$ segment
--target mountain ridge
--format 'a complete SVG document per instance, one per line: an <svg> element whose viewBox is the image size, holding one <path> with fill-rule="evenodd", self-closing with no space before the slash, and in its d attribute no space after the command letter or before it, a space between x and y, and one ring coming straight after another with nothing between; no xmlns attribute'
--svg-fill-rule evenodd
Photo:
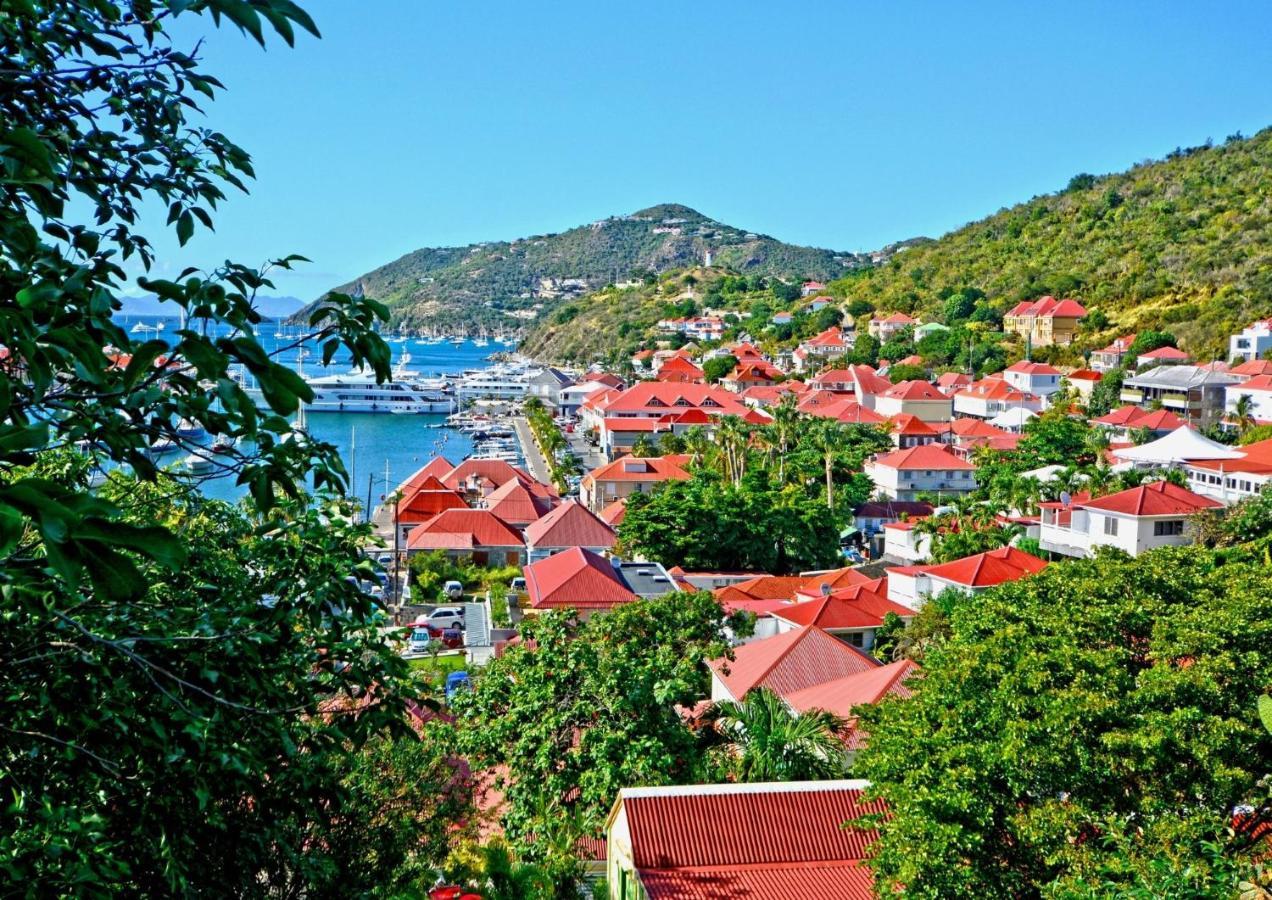
<svg viewBox="0 0 1272 900"><path fill-rule="evenodd" d="M682 203L660 203L626 215L611 216L556 233L450 247L426 247L413 251L330 290L347 293L358 289L388 305L398 328L452 327L519 328L570 300L608 285L705 262L709 254L713 263L739 272L786 279L811 278L829 280L887 257L889 250L858 253L797 245L719 222Z"/></svg>

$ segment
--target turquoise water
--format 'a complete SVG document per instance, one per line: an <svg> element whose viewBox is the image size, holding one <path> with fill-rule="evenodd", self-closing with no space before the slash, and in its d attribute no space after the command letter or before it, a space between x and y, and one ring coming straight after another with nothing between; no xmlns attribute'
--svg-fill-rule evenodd
<svg viewBox="0 0 1272 900"><path fill-rule="evenodd" d="M310 413L307 418L309 432L314 438L330 442L338 448L351 479L351 492L365 504L369 491L373 509L385 494L432 458L440 454L457 463L473 450L471 437L443 426L445 415L396 415L365 413ZM389 340L395 363L409 352L408 368L428 377L488 366L488 355L508 348L494 341L481 348L468 341L456 347L450 343L428 344L409 338ZM201 490L208 496L230 500L241 496L244 492L228 477L203 479ZM295 341L275 324L269 323L261 327L261 341L268 353ZM345 372L349 367L347 353L335 357L328 372ZM279 353L278 360L296 369L299 355L295 349ZM311 376L322 371L307 354L302 371ZM167 337L178 327L176 319L167 319L159 336ZM152 328L160 319L153 317L132 317L127 327L138 321ZM174 454L165 464L180 464L185 454ZM152 337L141 332L135 338Z"/></svg>

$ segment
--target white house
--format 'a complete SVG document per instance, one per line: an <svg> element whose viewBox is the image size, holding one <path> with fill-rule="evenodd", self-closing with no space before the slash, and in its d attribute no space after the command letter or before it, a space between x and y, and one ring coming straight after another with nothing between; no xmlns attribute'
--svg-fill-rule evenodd
<svg viewBox="0 0 1272 900"><path fill-rule="evenodd" d="M1248 326L1240 333L1230 337L1229 361L1238 360L1247 362L1263 358L1265 354L1272 350L1272 319L1263 319L1255 322Z"/></svg>
<svg viewBox="0 0 1272 900"><path fill-rule="evenodd" d="M1095 499L1082 494L1068 502L1041 502L1040 545L1047 551L1077 557L1093 556L1098 546L1116 547L1135 557L1158 547L1189 545L1193 539L1193 529L1188 517L1203 510L1221 508L1221 503L1166 481L1160 481Z"/></svg>
<svg viewBox="0 0 1272 900"><path fill-rule="evenodd" d="M1044 402L1038 395L1017 389L1000 376L990 376L955 392L953 400L953 411L955 415L985 419L991 419L1012 409L1027 409L1035 413L1040 412Z"/></svg>
<svg viewBox="0 0 1272 900"><path fill-rule="evenodd" d="M1010 546L936 565L916 565L888 568L888 600L918 610L930 596L936 596L948 589L974 594L1006 582L1014 581L1042 570L1047 565L1044 560Z"/></svg>
<svg viewBox="0 0 1272 900"><path fill-rule="evenodd" d="M1238 402L1242 396L1249 396L1251 405L1250 414L1258 423L1272 422L1272 375L1259 375L1239 384L1228 385L1225 390L1225 411L1229 419L1236 414Z"/></svg>
<svg viewBox="0 0 1272 900"><path fill-rule="evenodd" d="M1058 369L1046 364L1021 360L1006 369L1003 374L1003 380L1021 392L1033 394L1045 399L1060 390L1062 376Z"/></svg>
<svg viewBox="0 0 1272 900"><path fill-rule="evenodd" d="M926 444L881 455L866 462L864 469L881 495L894 500L915 500L920 493L943 495L968 493L976 489L975 465L958 457L943 444Z"/></svg>
<svg viewBox="0 0 1272 900"><path fill-rule="evenodd" d="M1224 459L1190 460L1183 463L1182 467L1188 478L1191 490L1226 504L1231 504L1255 495L1272 483L1272 438L1233 449L1239 452L1238 458Z"/></svg>
<svg viewBox="0 0 1272 900"><path fill-rule="evenodd" d="M931 535L915 531L916 521L898 521L886 523L883 527L884 540L883 545L883 558L889 561L909 564L926 562L931 556Z"/></svg>
<svg viewBox="0 0 1272 900"><path fill-rule="evenodd" d="M916 380L900 382L876 397L874 411L883 416L888 417L903 415L912 415L925 422L934 423L942 423L950 421L952 410L952 400L940 392L930 382Z"/></svg>

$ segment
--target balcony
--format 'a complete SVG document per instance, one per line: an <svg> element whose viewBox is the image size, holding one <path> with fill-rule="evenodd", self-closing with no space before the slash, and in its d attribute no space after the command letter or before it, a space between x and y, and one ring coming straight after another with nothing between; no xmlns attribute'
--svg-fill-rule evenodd
<svg viewBox="0 0 1272 900"><path fill-rule="evenodd" d="M1201 409L1202 403L1200 398L1191 398L1187 393L1163 393L1160 398L1163 406L1175 409L1181 409L1195 411Z"/></svg>
<svg viewBox="0 0 1272 900"><path fill-rule="evenodd" d="M1120 393L1120 398L1122 402L1136 404L1142 403L1144 399L1144 392L1139 389L1124 387Z"/></svg>

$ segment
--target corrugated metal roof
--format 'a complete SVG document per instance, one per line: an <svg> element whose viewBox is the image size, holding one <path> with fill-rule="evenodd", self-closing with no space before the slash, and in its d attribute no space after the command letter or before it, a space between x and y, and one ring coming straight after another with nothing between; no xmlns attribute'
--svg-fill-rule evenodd
<svg viewBox="0 0 1272 900"><path fill-rule="evenodd" d="M802 627L734 648L734 661L723 658L711 661L709 665L736 699L741 699L756 686L765 686L782 696L813 685L880 666L877 661L815 627Z"/></svg>
<svg viewBox="0 0 1272 900"><path fill-rule="evenodd" d="M753 898L757 900L775 900L781 898L804 900L870 900L873 896L873 881L870 869L855 863L824 864L753 868L716 868L661 870L646 869L639 872L641 882L651 900L721 900L725 898Z"/></svg>
<svg viewBox="0 0 1272 900"><path fill-rule="evenodd" d="M611 548L617 538L612 528L577 502L568 501L528 526L525 533L528 544L537 548L554 547L594 547Z"/></svg>

